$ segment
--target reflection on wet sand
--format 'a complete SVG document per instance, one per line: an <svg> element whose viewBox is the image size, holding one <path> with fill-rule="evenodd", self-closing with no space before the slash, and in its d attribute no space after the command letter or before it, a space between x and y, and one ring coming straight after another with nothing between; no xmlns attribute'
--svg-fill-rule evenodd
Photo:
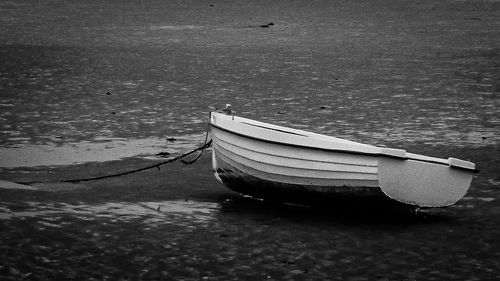
<svg viewBox="0 0 500 281"><path fill-rule="evenodd" d="M13 147L0 148L0 168L48 166L65 165L71 165L89 162L100 162L111 161L129 157L138 156L148 159L158 159L157 155L160 150L164 155L177 154L190 150L196 142L202 142L206 134L202 133L173 138L176 141L170 141L166 139L157 138L137 139L98 138L91 141L85 141L74 143L65 143L61 145L49 144L42 145L20 144Z"/></svg>
<svg viewBox="0 0 500 281"><path fill-rule="evenodd" d="M129 194L123 202L118 197L135 189L116 183L113 188L114 200L104 193L98 193L89 201L85 194L92 195L98 190L62 191L38 194L38 201L17 199L38 191L23 191L9 201L0 201L0 226L8 230L1 233L0 256L7 266L0 269L1 275L17 278L34 274L43 279L50 277L72 278L81 277L103 279L118 279L127 276L131 279L181 278L186 279L218 279L249 278L282 280L295 278L328 279L333 276L343 279L355 277L362 280L385 277L389 280L428 276L443 277L442 267L451 262L460 266L456 269L446 272L446 277L455 278L466 275L476 263L484 267L481 276L493 277L496 261L487 262L480 256L492 253L496 224L481 218L483 211L495 202L472 193L462 204L445 209L424 210L416 214L395 206L380 204L364 205L356 201L337 202L338 204L310 207L257 200L228 192L203 200L133 200L145 192ZM446 245L448 238L457 241L452 248ZM103 197L96 203L91 203L96 197ZM59 192L65 192L64 197L57 197ZM174 185L170 189L180 188Z"/></svg>
<svg viewBox="0 0 500 281"><path fill-rule="evenodd" d="M72 216L76 219L89 220L94 220L98 218L106 218L115 222L119 220L127 221L140 219L146 224L152 226L158 223L165 223L181 225L192 224L205 224L213 218L213 213L218 210L218 203L197 202L182 200L177 201L141 202L132 203L122 202L109 202L95 205L83 204L76 205L60 202L56 203L26 202L14 205L7 202L0 202L0 219L8 220L13 219L36 218L41 221L45 220L57 222L64 216ZM61 227L60 225L54 224L50 224L50 226Z"/></svg>

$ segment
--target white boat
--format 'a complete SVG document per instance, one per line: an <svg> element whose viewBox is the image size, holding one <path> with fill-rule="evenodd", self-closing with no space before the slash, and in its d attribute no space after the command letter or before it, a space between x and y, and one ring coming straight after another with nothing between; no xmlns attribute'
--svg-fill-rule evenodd
<svg viewBox="0 0 500 281"><path fill-rule="evenodd" d="M219 112L211 112L210 118L211 134L213 142L212 159L215 177L226 186L238 192L258 198L271 198L286 201L307 198L312 195L321 198L346 195L387 197L402 203L420 207L440 207L452 205L465 195L476 171L474 163L454 158L444 159L409 153L404 150L374 146L295 129L274 125Z"/></svg>

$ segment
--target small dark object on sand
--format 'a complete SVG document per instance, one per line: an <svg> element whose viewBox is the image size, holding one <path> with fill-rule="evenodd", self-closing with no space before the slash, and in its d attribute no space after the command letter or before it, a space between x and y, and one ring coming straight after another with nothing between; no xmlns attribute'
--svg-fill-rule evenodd
<svg viewBox="0 0 500 281"><path fill-rule="evenodd" d="M271 23L266 24L262 25L260 25L260 27L265 28L266 28L270 27L274 25L275 24L271 22Z"/></svg>
<svg viewBox="0 0 500 281"><path fill-rule="evenodd" d="M106 95L110 95L112 94L108 91L107 93L106 91Z"/></svg>
<svg viewBox="0 0 500 281"><path fill-rule="evenodd" d="M156 156L165 157L169 156L171 154L168 152L160 152L156 154Z"/></svg>
<svg viewBox="0 0 500 281"><path fill-rule="evenodd" d="M176 141L176 139L172 137L168 138L167 137L167 141L172 142Z"/></svg>

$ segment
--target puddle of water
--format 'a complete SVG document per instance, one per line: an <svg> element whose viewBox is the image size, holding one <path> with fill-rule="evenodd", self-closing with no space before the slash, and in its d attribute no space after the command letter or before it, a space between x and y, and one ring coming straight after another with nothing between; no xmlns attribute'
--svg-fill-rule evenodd
<svg viewBox="0 0 500 281"><path fill-rule="evenodd" d="M33 190L37 190L37 188L29 185L20 184L13 182L2 180L0 180L0 189L16 189Z"/></svg>
<svg viewBox="0 0 500 281"><path fill-rule="evenodd" d="M175 30L173 31L182 30L194 30L203 28L203 26L185 25L162 25L158 26L150 26L151 30Z"/></svg>
<svg viewBox="0 0 500 281"><path fill-rule="evenodd" d="M178 200L176 201L140 202L136 203L122 202L109 202L93 205L81 204L28 202L23 203L23 206L14 206L10 203L0 202L0 220L9 220L15 218L39 218L54 224L58 227L57 222L64 216L70 215L85 220L93 220L97 218L108 218L113 220L128 221L139 219L146 223L151 224L166 223L183 225L190 224L206 224L214 218L213 214L219 209L219 203Z"/></svg>
<svg viewBox="0 0 500 281"><path fill-rule="evenodd" d="M168 140L157 138L134 139L108 138L99 138L92 141L84 141L76 143L70 143L57 146L49 144L43 145L21 145L14 147L0 148L0 168L28 167L43 166L68 165L77 164L88 162L100 162L116 160L129 157L140 156L149 159L158 159L157 154L161 152L166 156L185 152L193 148L193 140L203 141L204 135L197 134Z"/></svg>

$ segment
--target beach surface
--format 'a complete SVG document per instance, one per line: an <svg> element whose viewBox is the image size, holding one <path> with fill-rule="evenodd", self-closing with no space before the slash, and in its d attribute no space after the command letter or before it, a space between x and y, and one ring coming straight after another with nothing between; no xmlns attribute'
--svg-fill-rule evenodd
<svg viewBox="0 0 500 281"><path fill-rule="evenodd" d="M5 280L263 280L500 280L500 261L500 23L500 1L491 0L462 1L456 0L412 1L391 0L317 1L135 1L102 1L0 0L0 260L0 279ZM454 157L474 162L479 169L465 198L449 208L423 210L416 214L403 209L349 202L317 206L303 206L266 202L242 196L223 187L213 176L209 148L192 166L176 162L161 167L119 177L71 183L61 181L118 173L162 162L200 146L204 142L209 107L222 107L228 102L239 116L365 143L403 149L415 153L444 158Z"/></svg>
<svg viewBox="0 0 500 281"><path fill-rule="evenodd" d="M416 215L404 209L393 209L385 205L372 207L350 202L343 204L310 207L265 202L236 194L220 185L211 174L209 151L191 166L176 162L154 169L120 177L76 183L44 182L56 180L106 175L146 166L156 162L152 160L136 159L71 166L22 168L3 173L1 177L18 182L43 181L29 184L38 190L0 189L2 211L0 215L2 259L2 277L7 280L32 279L96 279L100 280L161 279L219 280L224 279L261 279L409 280L436 280L451 279L492 280L498 278L498 242L500 210L495 195L481 190L491 184L476 178L468 195L459 203L449 208L424 210Z"/></svg>

